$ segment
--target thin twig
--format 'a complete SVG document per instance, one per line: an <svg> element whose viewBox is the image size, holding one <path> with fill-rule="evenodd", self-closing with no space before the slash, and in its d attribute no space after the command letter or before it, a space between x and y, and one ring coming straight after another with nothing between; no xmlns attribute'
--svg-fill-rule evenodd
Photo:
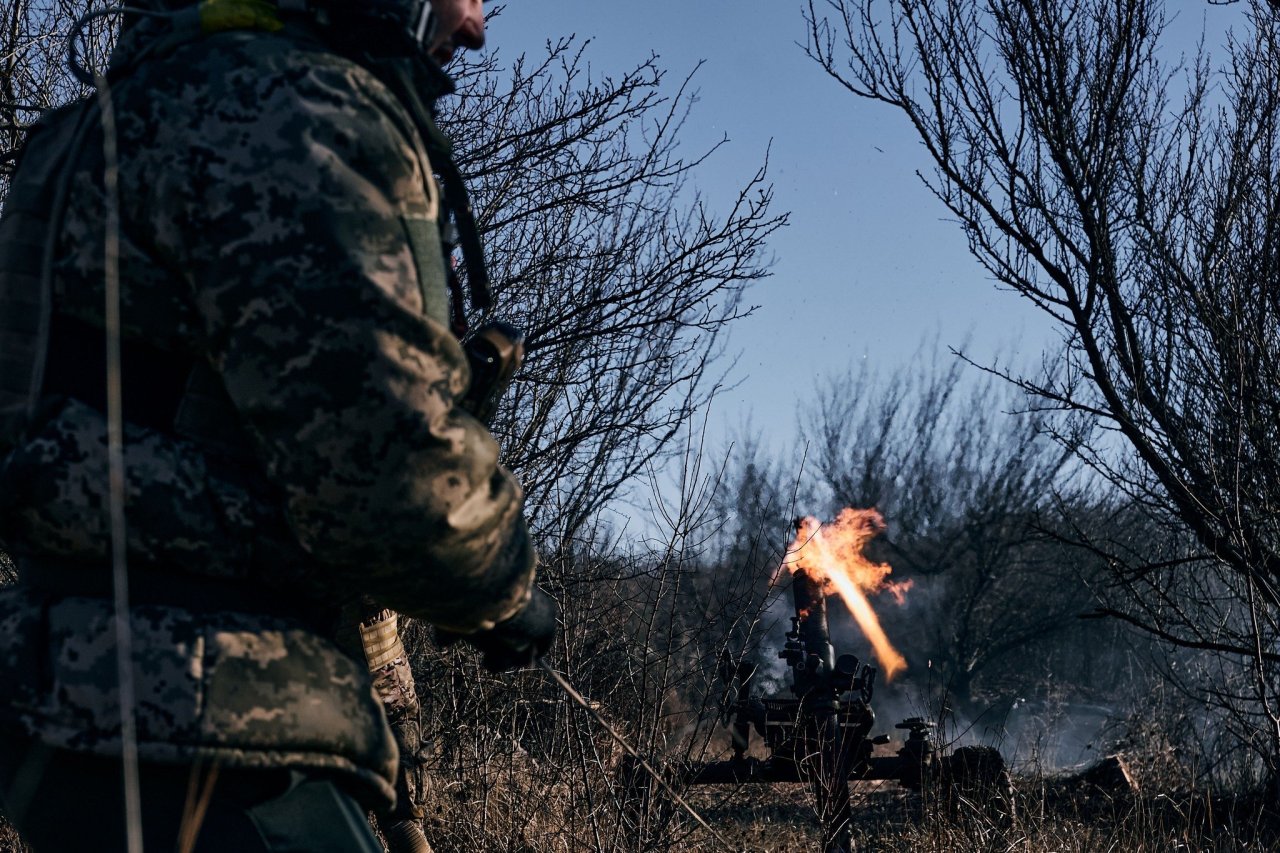
<svg viewBox="0 0 1280 853"><path fill-rule="evenodd" d="M582 708L629 754L637 760L640 764L664 790L726 849L735 851L738 849L731 844L706 821L648 762L620 733L593 708L588 700L584 697L559 673L552 668L542 657L534 659L537 666L547 673L573 701Z"/></svg>

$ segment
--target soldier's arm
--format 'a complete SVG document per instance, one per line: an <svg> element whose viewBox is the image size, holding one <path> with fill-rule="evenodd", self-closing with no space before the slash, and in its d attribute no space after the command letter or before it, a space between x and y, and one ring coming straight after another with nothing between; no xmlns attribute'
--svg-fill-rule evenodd
<svg viewBox="0 0 1280 853"><path fill-rule="evenodd" d="M186 269L216 365L272 481L281 488L291 526L302 545L324 564L339 595L363 592L404 613L461 631L483 629L521 609L529 594L535 560L522 518L522 489L499 463L496 444L483 426L454 405L468 381L460 345L439 319L424 316L424 294L438 293L443 266L411 248L435 232L438 204L403 115L385 90L364 70L322 53L265 67L248 40L209 93L212 110L189 113L190 187L167 201L169 215L189 217L183 245L170 245L174 257L196 260Z"/></svg>

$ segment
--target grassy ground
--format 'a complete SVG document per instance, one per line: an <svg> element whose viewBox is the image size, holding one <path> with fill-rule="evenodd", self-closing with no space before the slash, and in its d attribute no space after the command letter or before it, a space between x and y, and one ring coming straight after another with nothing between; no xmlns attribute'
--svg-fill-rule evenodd
<svg viewBox="0 0 1280 853"><path fill-rule="evenodd" d="M1004 798L994 809L965 799L946 808L890 783L864 783L854 789L854 850L882 853L1258 853L1280 849L1275 821L1264 813L1258 798L1215 798L1207 795L1158 792L1112 794L1041 778L1019 778L1014 785L1012 815ZM754 853L813 853L820 850L820 835L807 787L799 785L750 786L738 788L702 788L689 791L688 799L727 845L672 807L670 820L643 845L628 843L606 818L594 831L566 832L564 823L529 821L520 832L505 831L502 820L489 819L483 831L484 812L474 801L436 810L430 834L437 853L473 853L479 849L526 853L605 850L617 853L636 851L705 853L729 849Z"/></svg>
<svg viewBox="0 0 1280 853"><path fill-rule="evenodd" d="M962 803L949 814L890 784L864 787L855 793L854 850L887 853L1180 853L1260 853L1279 849L1275 822L1262 813L1258 800L1219 799L1163 794L1117 798L1086 792L1064 795L1042 780L1022 779L1017 783L1015 815L987 812L973 803ZM805 791L797 785L744 790L732 801L702 801L706 818L738 850L756 853L809 853L819 850L819 837ZM691 833L687 850L723 849L702 831Z"/></svg>
<svg viewBox="0 0 1280 853"><path fill-rule="evenodd" d="M1266 814L1259 799L1146 793L1130 797L1109 797L1093 792L1064 792L1042 779L1018 779L1013 817L1002 809L992 814L972 803L962 803L948 814L892 784L865 784L855 789L854 850L881 853L1207 853L1258 853L1280 849L1275 821ZM819 835L806 788L796 785L692 790L689 801L734 850L755 853L813 853L819 849ZM658 851L714 851L726 848L691 820L674 818L665 837L644 849ZM590 836L573 838L548 829L503 846L510 853L595 850L599 847ZM431 832L437 853L478 853L462 839L475 836L437 815ZM12 829L0 819L0 852L26 853Z"/></svg>
<svg viewBox="0 0 1280 853"><path fill-rule="evenodd" d="M0 850L4 853L26 853L27 849L21 842L16 832L4 817L0 815Z"/></svg>

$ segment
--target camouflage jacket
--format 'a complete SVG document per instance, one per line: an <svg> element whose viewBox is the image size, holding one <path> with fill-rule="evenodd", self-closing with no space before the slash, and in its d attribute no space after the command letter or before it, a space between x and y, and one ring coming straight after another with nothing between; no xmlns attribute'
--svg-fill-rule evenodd
<svg viewBox="0 0 1280 853"><path fill-rule="evenodd" d="M306 31L291 25L278 33L230 31L177 44L118 76L111 85L119 151L120 257L124 336L207 368L232 406L235 453L225 454L214 439L129 423L126 432L128 552L131 566L245 586L255 597L282 595L334 608L362 593L397 611L464 633L486 628L516 612L528 598L535 563L522 518L522 493L483 426L453 405L469 380L463 352L445 324L447 302L438 225L440 199L414 118L372 72L331 52ZM325 725L276 704L296 676L309 702L366 682L331 645L274 617L191 612L157 602L135 617L148 648L195 686L141 697L172 717L192 702L198 721L154 727L156 754L213 749L254 764L273 717L279 753L324 750ZM59 559L104 573L109 549L104 417L93 406L54 396L0 474L4 546L33 560ZM23 661L49 653L45 642L76 625L29 588L0 596L0 695L18 697L2 713L69 745L112 741L100 665L63 668L82 688L48 692L55 680L23 674ZM55 258L56 311L91 327L103 326L104 203L102 134L90 133L76 160ZM345 737L366 751L358 760L384 771L385 726ZM237 691L212 689L210 661L245 661ZM253 747L227 746L241 724L259 733ZM126 355L125 408L147 391L131 386ZM298 653L307 666L275 665L273 656ZM39 157L41 130L36 130L24 156ZM364 696L334 706L363 714ZM98 611L82 597L65 606ZM73 730L103 729L76 740ZM89 644L95 627L76 635ZM214 708L214 694L232 704Z"/></svg>

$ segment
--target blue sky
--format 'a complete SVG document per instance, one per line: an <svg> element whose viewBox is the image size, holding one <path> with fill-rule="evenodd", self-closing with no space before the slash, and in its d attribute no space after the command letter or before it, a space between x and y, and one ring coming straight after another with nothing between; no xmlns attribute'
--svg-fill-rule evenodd
<svg viewBox="0 0 1280 853"><path fill-rule="evenodd" d="M694 181L712 205L726 209L737 188L753 174L769 148L776 209L791 211L791 225L773 238L774 274L748 295L759 311L738 325L730 346L742 355L731 378L740 384L721 398L710 418L712 440L725 439L749 420L753 432L779 451L797 439L795 409L814 397L814 381L864 360L885 373L907 364L921 344L936 333L944 345L958 345L972 334L972 349L980 359L999 351L1031 362L1054 337L1043 318L1013 293L998 290L967 252L961 232L914 174L930 165L902 118L889 108L854 98L803 54L804 24L799 3L787 0L651 0L630 3L596 0L513 0L489 29L489 44L504 53L537 52L546 40L573 33L594 40L588 54L597 73L618 72L656 52L674 85L703 60L694 81L700 96L685 130L691 152L727 134L729 142L701 171ZM1203 17L1217 26L1240 15L1241 6L1222 7L1186 0L1170 7L1194 10L1179 22L1179 31L1196 32Z"/></svg>

